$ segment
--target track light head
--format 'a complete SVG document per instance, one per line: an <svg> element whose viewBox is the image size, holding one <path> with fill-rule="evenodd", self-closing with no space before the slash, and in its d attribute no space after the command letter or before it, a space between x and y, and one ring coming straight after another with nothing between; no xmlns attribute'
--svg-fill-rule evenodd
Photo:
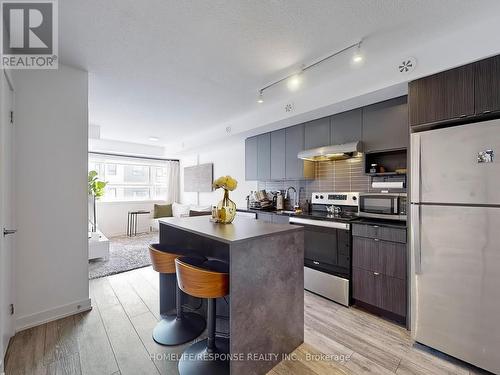
<svg viewBox="0 0 500 375"><path fill-rule="evenodd" d="M260 91L258 96L257 103L261 104L262 103L264 102L263 97L263 93L264 92Z"/></svg>

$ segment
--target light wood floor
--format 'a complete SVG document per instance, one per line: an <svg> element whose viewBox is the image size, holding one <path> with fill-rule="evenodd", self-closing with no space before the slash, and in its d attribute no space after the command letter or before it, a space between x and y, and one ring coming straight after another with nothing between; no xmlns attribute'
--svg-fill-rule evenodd
<svg viewBox="0 0 500 375"><path fill-rule="evenodd" d="M158 319L158 275L150 267L90 281L90 293L94 306L92 311L53 322L18 333L11 341L6 358L6 375L55 374L130 375L147 374L178 374L176 363L162 357L164 353L182 353L184 347L168 348L155 344L151 337L151 333ZM295 351L293 359L282 362L268 374L274 375L371 374L476 374L480 372L455 361L434 355L428 351L413 347L409 334L405 329L355 308L346 308L306 292L305 297L305 343ZM330 355L330 358L318 357L322 354Z"/></svg>

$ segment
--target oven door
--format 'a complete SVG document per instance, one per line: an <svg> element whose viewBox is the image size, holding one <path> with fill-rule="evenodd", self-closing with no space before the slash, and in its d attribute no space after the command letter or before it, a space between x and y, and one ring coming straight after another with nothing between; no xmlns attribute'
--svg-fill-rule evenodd
<svg viewBox="0 0 500 375"><path fill-rule="evenodd" d="M362 217L365 214L385 216L389 216L398 215L399 211L398 196L390 195L377 194L373 195L361 195L359 198L359 212Z"/></svg>
<svg viewBox="0 0 500 375"><path fill-rule="evenodd" d="M291 217L289 223L304 226L304 258L305 266L341 277L350 279L350 266L351 256L350 251L351 247L350 232L350 224Z"/></svg>
<svg viewBox="0 0 500 375"><path fill-rule="evenodd" d="M351 246L351 233L349 224L291 217L290 224L296 224L304 227L305 250L304 269L304 288L314 293L346 306L349 306L351 301L350 294Z"/></svg>

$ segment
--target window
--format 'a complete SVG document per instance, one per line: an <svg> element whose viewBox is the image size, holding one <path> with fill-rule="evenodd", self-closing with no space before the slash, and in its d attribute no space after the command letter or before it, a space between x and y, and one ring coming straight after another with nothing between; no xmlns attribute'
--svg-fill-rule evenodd
<svg viewBox="0 0 500 375"><path fill-rule="evenodd" d="M169 161L155 160L127 157L102 155L89 153L89 170L96 170L100 179L108 182L104 195L100 201L134 201L157 200L166 200L169 192L168 178L171 165Z"/></svg>

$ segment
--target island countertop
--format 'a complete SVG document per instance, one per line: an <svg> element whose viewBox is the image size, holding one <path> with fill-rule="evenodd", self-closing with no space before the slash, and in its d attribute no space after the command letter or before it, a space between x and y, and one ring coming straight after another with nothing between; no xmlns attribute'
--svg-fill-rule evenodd
<svg viewBox="0 0 500 375"><path fill-rule="evenodd" d="M243 217L236 217L232 224L226 224L214 223L210 221L209 216L197 216L199 217L165 218L159 219L160 223L219 241L230 244L287 232L300 231L303 227L287 224L275 224L263 222L254 219Z"/></svg>
<svg viewBox="0 0 500 375"><path fill-rule="evenodd" d="M219 224L211 222L209 216L179 218L166 218L160 220L160 243L167 249L177 249L181 251L227 262L229 266L229 295L216 301L217 315L226 318L217 320L217 331L229 333L229 350L232 357L230 361L230 375L265 375L286 355L291 353L304 342L304 230L301 226L266 223L252 218L238 217L230 224ZM177 287L175 274L160 274L160 312L165 315L175 307L175 298ZM183 295L183 304L188 304L193 310L198 310L203 305L192 297ZM203 313L203 308L198 312Z"/></svg>

